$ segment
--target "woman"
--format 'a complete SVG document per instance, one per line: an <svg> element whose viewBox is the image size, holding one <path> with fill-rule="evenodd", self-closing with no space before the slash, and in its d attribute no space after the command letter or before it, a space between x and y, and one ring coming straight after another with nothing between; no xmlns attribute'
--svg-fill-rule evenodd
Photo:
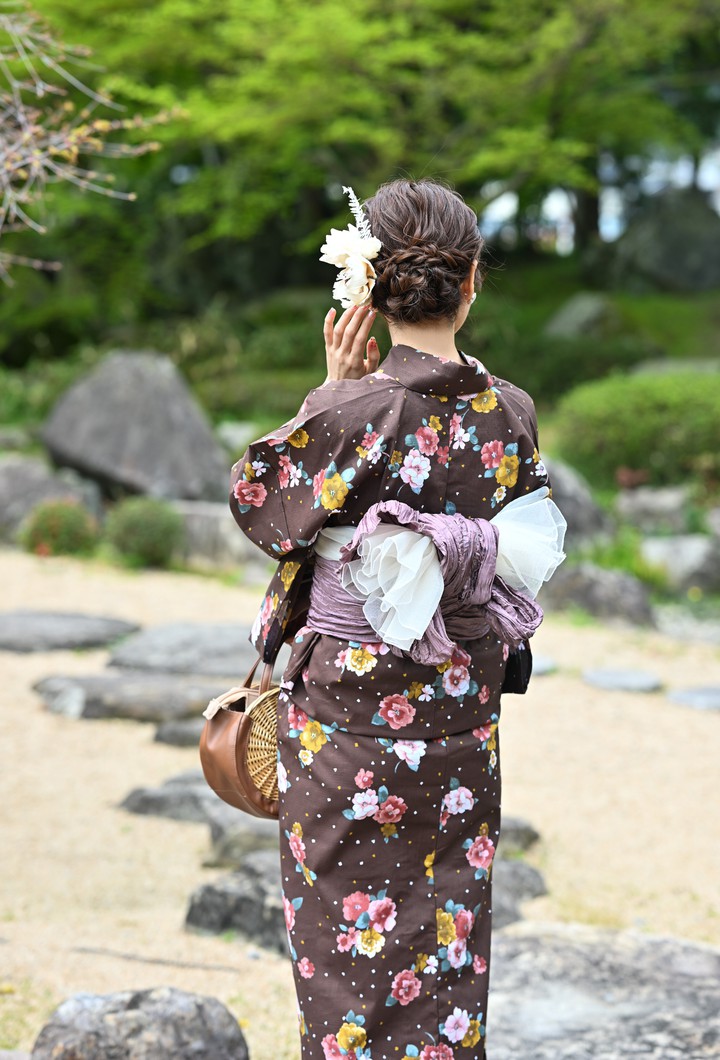
<svg viewBox="0 0 720 1060"><path fill-rule="evenodd" d="M508 654L538 626L542 614L529 596L494 578L498 535L489 522L520 496L547 497L547 475L538 455L535 411L529 396L460 352L454 342L475 298L482 241L474 214L457 194L434 182L395 181L380 188L363 210L348 188L358 226L329 234L323 258L342 268L334 292L347 308L337 323L332 309L324 323L329 378L309 395L295 419L251 446L233 470L232 511L243 532L280 562L253 630L253 640L268 661L288 638L293 652L283 678L279 709L280 830L284 904L298 997L303 1060L346 1057L445 1060L484 1058L491 919L491 868L500 830L499 714ZM393 345L382 365L370 330L377 312L386 319ZM563 558L556 540L553 564Z"/></svg>

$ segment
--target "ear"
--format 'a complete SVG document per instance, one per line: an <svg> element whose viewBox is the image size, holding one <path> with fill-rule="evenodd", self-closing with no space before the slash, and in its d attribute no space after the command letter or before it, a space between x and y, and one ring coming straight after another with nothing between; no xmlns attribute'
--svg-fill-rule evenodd
<svg viewBox="0 0 720 1060"><path fill-rule="evenodd" d="M475 290L475 279L478 262L476 259L472 265L467 277L463 280L460 286L462 294L466 301L470 301Z"/></svg>

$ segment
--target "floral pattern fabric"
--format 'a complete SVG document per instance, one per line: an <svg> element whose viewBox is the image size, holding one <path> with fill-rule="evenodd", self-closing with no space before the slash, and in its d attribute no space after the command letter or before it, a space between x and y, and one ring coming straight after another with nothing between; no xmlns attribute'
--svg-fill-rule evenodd
<svg viewBox="0 0 720 1060"><path fill-rule="evenodd" d="M385 1060L481 1060L485 1057L493 860L500 832L499 696L509 649L492 635L460 643L440 666L420 665L379 643L339 640L304 626L313 559L312 542L325 525L356 525L373 502L398 498L421 511L489 518L509 500L548 483L538 452L534 410L529 396L508 382L493 378L475 361L460 365L395 345L378 372L361 380L331 381L311 393L295 419L253 445L233 469L231 507L242 530L280 564L252 629L255 645L270 659L283 638L293 643L279 698L279 774L283 899L297 992L303 1060Z"/></svg>

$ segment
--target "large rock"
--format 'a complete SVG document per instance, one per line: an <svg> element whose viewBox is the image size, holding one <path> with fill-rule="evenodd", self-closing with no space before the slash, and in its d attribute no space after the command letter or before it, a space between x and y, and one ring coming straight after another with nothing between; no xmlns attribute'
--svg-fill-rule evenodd
<svg viewBox="0 0 720 1060"><path fill-rule="evenodd" d="M135 624L118 619L86 614L19 610L0 613L0 649L24 653L58 650L74 650L104 647L120 638L136 632L139 627Z"/></svg>
<svg viewBox="0 0 720 1060"><path fill-rule="evenodd" d="M70 471L53 472L45 462L37 457L13 455L0 457L0 538L12 540L25 519L38 504L46 501L67 500L84 505L96 519L101 513L100 493L96 485Z"/></svg>
<svg viewBox="0 0 720 1060"><path fill-rule="evenodd" d="M57 1008L35 1042L31 1056L33 1060L201 1060L249 1060L248 1048L235 1016L216 999L166 987L151 990L127 991L105 995L83 993L72 996Z"/></svg>
<svg viewBox="0 0 720 1060"><path fill-rule="evenodd" d="M539 602L544 608L561 610L570 607L578 607L595 616L607 619L621 619L639 625L654 625L654 620L648 590L640 580L629 574L603 568L589 562L570 565L566 562L555 573L550 581L540 591Z"/></svg>
<svg viewBox="0 0 720 1060"><path fill-rule="evenodd" d="M69 717L94 719L121 718L144 722L158 723L175 719L199 719L209 700L225 691L226 685L220 682L170 674L159 674L143 672L106 673L81 676L51 676L43 679L34 686L49 711Z"/></svg>
<svg viewBox="0 0 720 1060"><path fill-rule="evenodd" d="M622 322L616 309L608 297L598 292L587 291L577 293L561 306L544 327L544 333L549 336L560 338L573 338L587 336L603 338L616 334L622 328Z"/></svg>
<svg viewBox="0 0 720 1060"><path fill-rule="evenodd" d="M641 292L656 290L679 292L694 292L714 290L720 287L720 217L710 205L706 194L692 189L673 189L651 197L631 220L624 234L606 249L610 262L608 278L612 284L626 290Z"/></svg>
<svg viewBox="0 0 720 1060"><path fill-rule="evenodd" d="M662 570L671 588L684 592L695 586L709 592L720 590L720 541L716 538L702 534L686 534L666 537L649 537L642 540L640 548L643 559L653 566Z"/></svg>
<svg viewBox="0 0 720 1060"><path fill-rule="evenodd" d="M184 560L197 566L222 567L233 567L250 563L258 567L268 580L267 572L270 562L267 556L242 533L233 518L227 502L190 501L176 501L173 505L181 516L185 527L184 544L181 556Z"/></svg>
<svg viewBox="0 0 720 1060"><path fill-rule="evenodd" d="M229 487L228 459L214 436L208 422L173 363L166 357L146 352L137 353L121 351L109 355L92 373L71 387L58 401L40 435L57 464L72 467L99 482L109 494L138 493L164 498L226 499Z"/></svg>
<svg viewBox="0 0 720 1060"><path fill-rule="evenodd" d="M121 808L137 814L164 817L176 820L208 824L215 821L215 827L231 828L241 814L239 810L223 802L208 785L201 770L189 770L169 778L160 787L141 787L132 790L121 803Z"/></svg>
<svg viewBox="0 0 720 1060"><path fill-rule="evenodd" d="M622 520L649 534L669 532L682 534L687 528L687 512L690 501L690 488L685 485L656 488L644 486L620 491L615 500L615 511Z"/></svg>
<svg viewBox="0 0 720 1060"><path fill-rule="evenodd" d="M172 719L162 722L158 727L155 734L155 742L181 747L190 747L197 749L204 726L206 720L199 714L197 717L191 717L176 719Z"/></svg>
<svg viewBox="0 0 720 1060"><path fill-rule="evenodd" d="M237 624L222 623L175 623L147 629L126 641L112 653L109 665L137 670L231 676L236 681L243 679L257 656L248 639L249 627ZM274 672L280 675L282 662L278 661Z"/></svg>
<svg viewBox="0 0 720 1060"><path fill-rule="evenodd" d="M613 528L611 519L593 500L588 483L580 474L567 464L556 460L546 460L545 464L549 473L553 499L560 509L567 522L566 547L578 547L597 536L610 534Z"/></svg>
<svg viewBox="0 0 720 1060"><path fill-rule="evenodd" d="M628 1060L636 1056L648 1060L709 1060L720 1055L720 1009L717 992L720 975L720 950L667 938L650 937L628 932L609 932L573 924L535 924L524 922L496 935L493 942L489 1038L492 1060Z"/></svg>

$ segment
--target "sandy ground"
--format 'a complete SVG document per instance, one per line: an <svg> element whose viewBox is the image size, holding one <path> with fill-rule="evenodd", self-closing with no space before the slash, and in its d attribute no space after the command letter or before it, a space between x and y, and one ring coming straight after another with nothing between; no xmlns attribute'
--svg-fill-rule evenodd
<svg viewBox="0 0 720 1060"><path fill-rule="evenodd" d="M116 807L133 786L156 783L198 762L194 751L155 744L153 727L129 722L72 721L45 712L31 686L45 675L100 670L108 657L101 651L22 655L0 652L0 821L0 1048L29 1048L49 1011L63 998L79 990L99 992L169 985L218 997L236 1013L246 1033L254 1060L296 1060L298 1053L290 965L231 937L210 938L187 933L182 924L190 892L218 871L201 868L209 843L206 827L130 815ZM712 645L677 643L666 636L550 617L535 638L536 651L555 658L559 672L534 680L526 697L506 696L501 724L505 812L528 817L543 837L529 859L544 871L550 894L525 905L528 919L580 921L720 943L720 843L718 839L717 779L720 756L720 716L672 705L663 695L608 694L585 686L578 677L584 666L636 667L656 672L670 688L720 682L720 650ZM150 625L170 621L250 621L260 593L199 576L123 572L102 565L0 552L0 608L31 607L104 613Z"/></svg>

